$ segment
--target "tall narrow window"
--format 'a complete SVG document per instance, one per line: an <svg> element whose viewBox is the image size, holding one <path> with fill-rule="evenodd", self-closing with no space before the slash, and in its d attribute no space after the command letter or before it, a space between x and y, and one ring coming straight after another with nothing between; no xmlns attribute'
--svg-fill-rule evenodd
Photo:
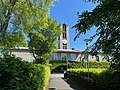
<svg viewBox="0 0 120 90"><path fill-rule="evenodd" d="M63 44L63 49L67 49L67 45L65 44Z"/></svg>
<svg viewBox="0 0 120 90"><path fill-rule="evenodd" d="M67 54L66 53L62 53L61 55L61 59L65 61L69 60L68 59Z"/></svg>
<svg viewBox="0 0 120 90"><path fill-rule="evenodd" d="M99 61L99 56L96 56L96 61L100 62Z"/></svg>
<svg viewBox="0 0 120 90"><path fill-rule="evenodd" d="M52 55L52 60L57 60L57 54L55 53L53 54Z"/></svg>
<svg viewBox="0 0 120 90"><path fill-rule="evenodd" d="M58 43L58 49L60 49L60 43Z"/></svg>
<svg viewBox="0 0 120 90"><path fill-rule="evenodd" d="M65 33L65 37L63 38L67 38L66 35L66 31Z"/></svg>
<svg viewBox="0 0 120 90"><path fill-rule="evenodd" d="M63 38L66 39L67 37L66 30L66 26L67 25L63 24Z"/></svg>
<svg viewBox="0 0 120 90"><path fill-rule="evenodd" d="M71 61L75 61L76 59L76 54L71 54Z"/></svg>

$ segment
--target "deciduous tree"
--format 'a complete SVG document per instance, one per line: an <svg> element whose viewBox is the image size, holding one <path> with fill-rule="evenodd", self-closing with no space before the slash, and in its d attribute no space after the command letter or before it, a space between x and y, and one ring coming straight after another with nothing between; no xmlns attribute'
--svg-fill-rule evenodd
<svg viewBox="0 0 120 90"><path fill-rule="evenodd" d="M17 45L21 46L22 43L22 46L26 42L23 37L27 34L32 30L39 30L43 28L48 26L46 22L48 17L49 17L49 6L51 6L54 0L0 0L0 45L2 46L11 47L15 47Z"/></svg>
<svg viewBox="0 0 120 90"><path fill-rule="evenodd" d="M51 57L50 56L55 50L57 42L57 38L60 36L61 32L61 25L58 24L57 21L53 20L49 18L47 21L48 25L47 27L37 31L32 31L29 35L30 40L28 44L28 45L30 49L33 54L34 58L35 58L37 63L41 63L44 64L46 60L47 60Z"/></svg>
<svg viewBox="0 0 120 90"><path fill-rule="evenodd" d="M101 50L106 54L111 55L113 57L113 61L120 62L120 1L118 0L83 0L86 1L92 1L96 3L97 1L98 3L98 4L91 12L87 11L85 11L80 15L79 13L78 16L79 19L76 25L72 27L75 28L76 28L76 34L77 32L75 39L79 37L81 34L85 34L89 29L90 31L90 28L94 26L97 27L96 34L89 38L94 39L96 35L98 37L96 42L92 45L92 50L97 51Z"/></svg>

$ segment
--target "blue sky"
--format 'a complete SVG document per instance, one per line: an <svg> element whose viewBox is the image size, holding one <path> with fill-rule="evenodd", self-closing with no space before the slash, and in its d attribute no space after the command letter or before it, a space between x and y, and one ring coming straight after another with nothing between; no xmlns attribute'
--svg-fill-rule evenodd
<svg viewBox="0 0 120 90"><path fill-rule="evenodd" d="M78 11L80 14L84 11L86 10L90 11L94 9L96 5L97 4L95 4L91 2L85 2L82 0L60 0L56 2L55 2L53 7L51 7L51 10L50 15L52 19L57 20L58 20L59 23L65 23L69 26L70 34L69 32L70 36L70 49L73 48L77 49L78 50L84 50L85 48L85 44L84 39L88 38L93 35L95 34L95 28L93 28L89 31L88 31L86 35L81 35L75 42L74 40L75 34L76 36L75 29L70 28L76 24L78 19L77 14Z"/></svg>

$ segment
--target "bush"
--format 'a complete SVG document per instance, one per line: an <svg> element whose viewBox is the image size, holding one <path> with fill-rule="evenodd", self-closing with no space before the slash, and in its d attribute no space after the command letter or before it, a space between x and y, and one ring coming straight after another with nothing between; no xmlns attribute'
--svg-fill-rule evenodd
<svg viewBox="0 0 120 90"><path fill-rule="evenodd" d="M118 63L113 63L109 66L113 69L116 70L120 70L120 62Z"/></svg>
<svg viewBox="0 0 120 90"><path fill-rule="evenodd" d="M79 62L71 61L68 63L68 67L71 68L82 68L86 67L86 63L84 62Z"/></svg>
<svg viewBox="0 0 120 90"><path fill-rule="evenodd" d="M50 67L51 71L60 66L67 66L67 62L66 61L56 60L57 61L53 60L50 60L49 64L50 62Z"/></svg>
<svg viewBox="0 0 120 90"><path fill-rule="evenodd" d="M108 62L90 62L90 68L109 68L110 67L110 63Z"/></svg>
<svg viewBox="0 0 120 90"><path fill-rule="evenodd" d="M87 88L89 88L91 90L96 90L96 88L99 90L120 90L117 88L120 88L120 83L119 85L120 81L120 71L116 70L108 69L103 69L99 68L97 69L91 68L90 71L90 78L87 78L88 73L87 69L69 69L67 72L68 79L69 78L75 80L77 82L78 82L78 80L80 84L83 80L84 84L83 85L89 84ZM81 81L79 81L80 79Z"/></svg>
<svg viewBox="0 0 120 90"><path fill-rule="evenodd" d="M10 57L12 56L5 56L4 58L0 58L0 90L43 90L47 83L49 79L50 75L50 71L49 67L38 64L28 63L30 62L24 62L20 60L22 59L18 58L13 57L15 56Z"/></svg>
<svg viewBox="0 0 120 90"><path fill-rule="evenodd" d="M52 64L50 66L51 70L55 69L55 68L63 65L64 67L66 64L66 67L71 68L77 68L75 69L80 68L86 68L86 62L83 61L79 62L73 61L65 62L67 61L55 60L57 61L53 60L50 60L50 64ZM89 62L90 66L90 68L109 68L110 64L109 62ZM67 65L68 63L68 67Z"/></svg>

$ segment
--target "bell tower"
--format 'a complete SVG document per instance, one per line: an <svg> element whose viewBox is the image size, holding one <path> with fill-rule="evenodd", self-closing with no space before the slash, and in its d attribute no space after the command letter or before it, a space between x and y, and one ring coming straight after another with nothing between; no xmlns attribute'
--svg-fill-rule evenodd
<svg viewBox="0 0 120 90"><path fill-rule="evenodd" d="M59 43L58 44L58 49L69 49L69 28L67 24L62 24L61 28L63 29L63 32L58 39Z"/></svg>

